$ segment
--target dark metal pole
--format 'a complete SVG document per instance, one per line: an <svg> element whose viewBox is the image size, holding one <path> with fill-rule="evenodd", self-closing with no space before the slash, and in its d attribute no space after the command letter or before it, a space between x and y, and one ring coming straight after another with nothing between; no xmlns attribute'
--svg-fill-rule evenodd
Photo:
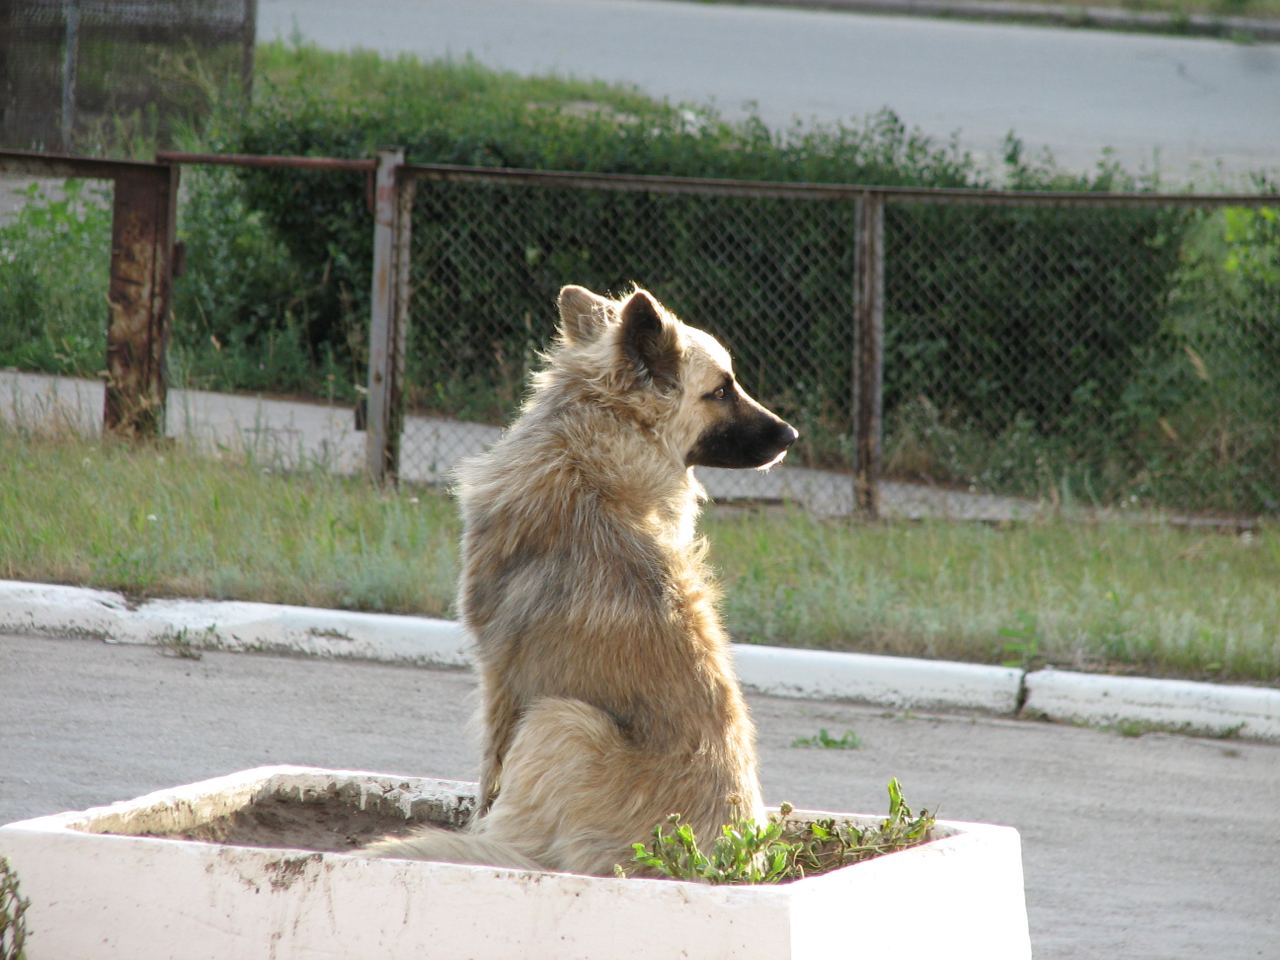
<svg viewBox="0 0 1280 960"><path fill-rule="evenodd" d="M397 279L396 262L399 205L398 172L404 161L403 149L379 151L377 159L373 243L373 272L371 298L370 343L366 441L367 467L374 481L395 481L399 468L401 404L401 374L403 367L403 335L396 306Z"/></svg>
<svg viewBox="0 0 1280 960"><path fill-rule="evenodd" d="M245 104L251 101L255 69L256 25L258 0L246 0L242 24L242 36L241 86Z"/></svg>
<svg viewBox="0 0 1280 960"><path fill-rule="evenodd" d="M170 327L170 298L179 168L175 166L140 167L116 171L114 191L107 355L107 383L104 413L104 430L135 436L163 436L167 387L165 359Z"/></svg>
<svg viewBox="0 0 1280 960"><path fill-rule="evenodd" d="M393 311L394 333L393 342L394 372L391 396L391 413L389 421L389 459L398 475L400 465L405 415L404 377L409 326L412 209L417 187L415 179L399 175L397 170L396 187L397 191L396 204L395 251L393 288L394 304Z"/></svg>
<svg viewBox="0 0 1280 960"><path fill-rule="evenodd" d="M853 393L854 465L854 506L856 514L866 519L877 519L880 513L883 346L883 275L884 199L880 193L868 191L856 202L855 302Z"/></svg>
<svg viewBox="0 0 1280 960"><path fill-rule="evenodd" d="M61 147L64 151L72 149L74 135L77 69L78 63L79 33L79 0L68 0L65 9L64 57L62 75L62 90L60 126Z"/></svg>

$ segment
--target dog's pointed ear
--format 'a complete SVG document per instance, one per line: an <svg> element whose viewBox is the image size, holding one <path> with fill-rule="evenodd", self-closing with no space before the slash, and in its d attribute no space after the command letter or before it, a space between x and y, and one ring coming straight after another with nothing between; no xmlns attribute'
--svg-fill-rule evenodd
<svg viewBox="0 0 1280 960"><path fill-rule="evenodd" d="M663 311L655 299L645 291L637 289L621 308L621 342L624 359L639 376L650 379L660 387L667 388L677 386L679 377L679 338L675 326L663 316Z"/></svg>
<svg viewBox="0 0 1280 960"><path fill-rule="evenodd" d="M610 301L581 286L567 285L559 293L558 304L561 321L560 328L561 335L565 342L572 345L582 345L594 341L608 323L611 307Z"/></svg>

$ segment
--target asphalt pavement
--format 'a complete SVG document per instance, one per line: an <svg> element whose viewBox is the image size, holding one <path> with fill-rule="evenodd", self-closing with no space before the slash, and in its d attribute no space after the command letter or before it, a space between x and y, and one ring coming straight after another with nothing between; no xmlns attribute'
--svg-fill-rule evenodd
<svg viewBox="0 0 1280 960"><path fill-rule="evenodd" d="M944 818L1010 824L1021 832L1033 948L1040 959L1117 957L1129 960L1280 958L1280 745L1157 734L1133 738L1095 729L979 716L915 714L829 702L754 696L748 697L758 726L766 800L820 809L879 813L886 809L885 785L892 776L902 780L909 803L937 809ZM198 660L175 656L171 649L0 634L0 822L130 798L155 789L265 764L283 763L474 779L478 751L470 729L473 683L470 673L344 661L205 651ZM805 749L791 744L824 728L836 739L852 729L863 745L857 750Z"/></svg>
<svg viewBox="0 0 1280 960"><path fill-rule="evenodd" d="M627 84L676 102L714 103L732 118L752 106L770 127L785 132L796 118L829 122L861 118L884 107L943 142L950 136L981 159L999 162L1006 133L1014 131L1034 155L1047 147L1068 170L1092 171L1108 150L1130 169L1158 165L1174 183L1192 178L1203 188L1215 189L1220 175L1276 168L1280 145L1280 45L1178 37L773 7L748 4L672 2L661 0L382 0L357 5L341 0L260 0L257 35L262 41L296 35L330 50L362 47L385 53L475 59L486 66L521 73L555 73Z"/></svg>

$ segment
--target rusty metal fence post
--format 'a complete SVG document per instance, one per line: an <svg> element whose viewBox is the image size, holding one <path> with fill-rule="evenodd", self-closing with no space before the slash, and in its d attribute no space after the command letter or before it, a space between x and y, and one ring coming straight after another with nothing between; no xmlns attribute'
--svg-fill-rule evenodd
<svg viewBox="0 0 1280 960"><path fill-rule="evenodd" d="M366 458L368 472L376 482L395 481L398 475L403 417L403 383L406 327L409 212L412 187L400 190L404 153L402 149L379 150L375 178L373 252L367 409Z"/></svg>
<svg viewBox="0 0 1280 960"><path fill-rule="evenodd" d="M877 519L880 513L880 484L882 451L884 252L884 197L881 193L867 191L856 201L855 212L854 344L853 351L854 507L857 514L866 519Z"/></svg>
<svg viewBox="0 0 1280 960"><path fill-rule="evenodd" d="M170 327L173 254L179 172L177 166L137 164L115 173L107 341L107 378L104 408L104 427L107 431L136 436L162 436L165 428L165 406L167 391L166 356Z"/></svg>
<svg viewBox="0 0 1280 960"><path fill-rule="evenodd" d="M171 295L179 172L177 166L19 151L0 151L0 171L43 177L108 179L114 182L107 329L107 375L103 421L104 430L131 436L164 435L167 385L166 355L171 319Z"/></svg>

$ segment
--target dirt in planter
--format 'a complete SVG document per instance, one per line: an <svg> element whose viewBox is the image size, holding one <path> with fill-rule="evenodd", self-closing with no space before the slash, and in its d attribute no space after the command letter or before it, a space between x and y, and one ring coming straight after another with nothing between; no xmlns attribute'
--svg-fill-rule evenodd
<svg viewBox="0 0 1280 960"><path fill-rule="evenodd" d="M230 814L185 830L170 832L138 832L138 836L160 836L201 842L272 848L284 847L329 852L347 852L384 837L399 837L409 834L421 825L393 812L359 808L343 797L325 796L300 800L290 797L275 796L263 798Z"/></svg>

